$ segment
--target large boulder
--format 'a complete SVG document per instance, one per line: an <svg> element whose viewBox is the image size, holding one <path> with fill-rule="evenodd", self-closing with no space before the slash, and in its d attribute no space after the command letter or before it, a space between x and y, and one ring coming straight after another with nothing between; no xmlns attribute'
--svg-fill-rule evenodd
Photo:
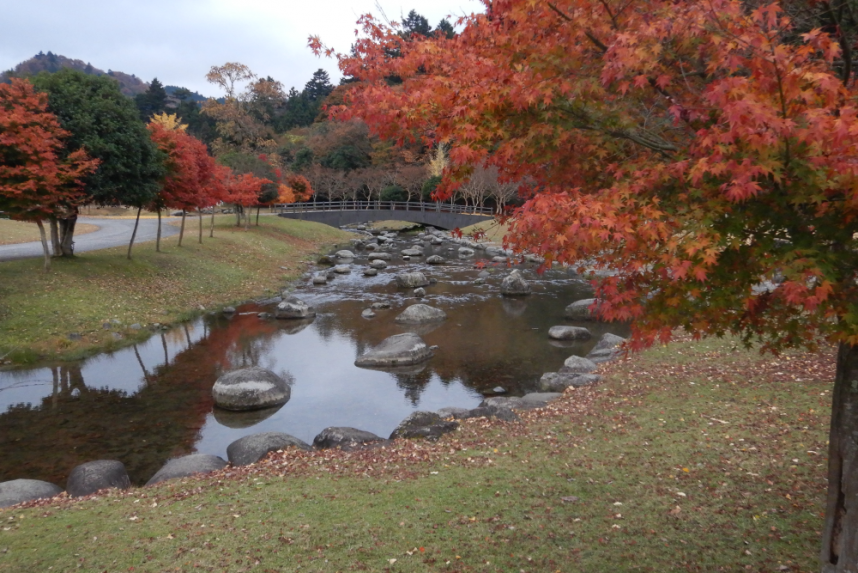
<svg viewBox="0 0 858 573"><path fill-rule="evenodd" d="M348 427L327 427L313 439L313 446L319 449L328 449L333 448L350 449L375 442L385 441L384 439L377 435L370 432Z"/></svg>
<svg viewBox="0 0 858 573"><path fill-rule="evenodd" d="M593 321L597 320L596 313L590 308L593 307L596 311L599 305L593 306L597 299L591 298L587 299L583 299L572 303L565 308L564 315L567 319L581 321Z"/></svg>
<svg viewBox="0 0 858 573"><path fill-rule="evenodd" d="M443 321L448 317L444 311L425 304L415 304L406 308L406 310L396 317L395 322L405 324L420 324Z"/></svg>
<svg viewBox="0 0 858 573"><path fill-rule="evenodd" d="M559 372L567 374L583 374L590 373L597 369L598 366L592 361L587 358L581 357L573 354L564 361L564 365L560 368Z"/></svg>
<svg viewBox="0 0 858 573"><path fill-rule="evenodd" d="M341 250L336 253L335 256L338 259L354 259L356 255L352 252L348 250Z"/></svg>
<svg viewBox="0 0 858 573"><path fill-rule="evenodd" d="M0 483L0 508L6 507L37 499L50 498L62 493L63 489L51 483L39 480L25 479L18 479Z"/></svg>
<svg viewBox="0 0 858 573"><path fill-rule="evenodd" d="M222 469L229 464L220 457L206 454L192 454L168 461L145 485L150 486L167 480L187 477L196 474L205 474Z"/></svg>
<svg viewBox="0 0 858 573"><path fill-rule="evenodd" d="M315 309L303 301L294 297L290 297L278 304L274 313L275 317L281 319L297 319L310 318L316 315ZM323 284L327 281L322 281L321 284ZM314 277L314 283L316 282Z"/></svg>
<svg viewBox="0 0 858 573"><path fill-rule="evenodd" d="M236 466L248 465L257 462L270 452L292 447L296 447L303 450L310 450L311 446L299 439L288 434L277 432L266 432L246 436L231 443L227 448L227 454L229 462Z"/></svg>
<svg viewBox="0 0 858 573"><path fill-rule="evenodd" d="M375 260L379 260L388 261L392 260L392 256L391 253L385 252L374 252L372 255L372 259Z"/></svg>
<svg viewBox="0 0 858 573"><path fill-rule="evenodd" d="M377 346L369 350L355 361L354 365L368 367L402 366L416 364L430 359L434 354L418 334L408 332L392 336L384 340Z"/></svg>
<svg viewBox="0 0 858 573"><path fill-rule="evenodd" d="M408 272L402 273L396 275L397 286L401 288L414 288L426 286L430 284L425 275L421 272Z"/></svg>
<svg viewBox="0 0 858 573"><path fill-rule="evenodd" d="M348 265L342 264L344 265L338 265L333 268L334 273L339 274L347 274L351 273L351 269Z"/></svg>
<svg viewBox="0 0 858 573"><path fill-rule="evenodd" d="M390 436L390 440L399 439L426 439L435 440L445 434L456 430L460 425L456 422L444 420L437 413L422 411L418 411L411 414L400 423Z"/></svg>
<svg viewBox="0 0 858 573"><path fill-rule="evenodd" d="M598 375L592 374L583 374L556 372L550 372L542 375L537 385L537 389L541 392L563 392L566 388L571 387L576 388L590 385L597 382L602 378Z"/></svg>
<svg viewBox="0 0 858 573"><path fill-rule="evenodd" d="M610 333L605 333L593 349L588 353L587 358L596 363L606 362L613 359L621 353L621 346L626 339Z"/></svg>
<svg viewBox="0 0 858 573"><path fill-rule="evenodd" d="M363 271L363 275L369 277L373 277L378 275L378 270L374 268L368 268Z"/></svg>
<svg viewBox="0 0 858 573"><path fill-rule="evenodd" d="M501 294L507 296L522 296L530 294L531 288L528 282L523 277L518 269L516 269L504 278L501 284Z"/></svg>
<svg viewBox="0 0 858 573"><path fill-rule="evenodd" d="M106 488L128 489L131 485L129 477L123 463L115 460L97 460L78 465L71 471L66 484L66 490L70 496L75 497L85 496Z"/></svg>
<svg viewBox="0 0 858 573"><path fill-rule="evenodd" d="M379 259L373 259L369 264L370 267L376 269L383 269L387 268L388 264L386 261Z"/></svg>
<svg viewBox="0 0 858 573"><path fill-rule="evenodd" d="M405 249L401 251L401 255L409 257L414 256L423 256L423 249L416 247Z"/></svg>
<svg viewBox="0 0 858 573"><path fill-rule="evenodd" d="M549 338L557 340L564 340L585 341L591 339L591 334L589 330L583 327L567 326L552 326L549 330L548 334Z"/></svg>
<svg viewBox="0 0 858 573"><path fill-rule="evenodd" d="M290 398L291 390L287 381L269 370L257 367L250 367L229 372L223 375L217 380L212 389L212 395L217 406L224 409L237 411L262 409L285 404Z"/></svg>

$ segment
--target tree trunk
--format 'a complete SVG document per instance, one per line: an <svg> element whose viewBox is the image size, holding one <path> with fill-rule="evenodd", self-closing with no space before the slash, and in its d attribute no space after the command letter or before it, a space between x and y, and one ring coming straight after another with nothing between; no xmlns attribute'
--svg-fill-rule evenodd
<svg viewBox="0 0 858 573"><path fill-rule="evenodd" d="M828 495L823 529L821 557L822 573L853 573L858 571L858 347L840 343L835 381L832 399L832 409L829 442Z"/></svg>
<svg viewBox="0 0 858 573"><path fill-rule="evenodd" d="M156 252L160 252L161 230L162 232L161 226L162 222L161 217L161 209L159 208L157 209L158 223L156 239Z"/></svg>
<svg viewBox="0 0 858 573"><path fill-rule="evenodd" d="M185 227L186 213L185 209L183 209L182 212L182 219L181 223L180 234L178 242L178 246L181 247L182 245L182 241Z"/></svg>
<svg viewBox="0 0 858 573"><path fill-rule="evenodd" d="M49 220L51 241L52 251L53 256L61 256L61 247L59 238L59 234L58 225L56 217L51 216Z"/></svg>
<svg viewBox="0 0 858 573"><path fill-rule="evenodd" d="M142 206L138 208L136 217L135 224L129 244L127 255L127 259L130 260L132 259L131 255L132 249L136 234L138 228L140 215L142 210Z"/></svg>
<svg viewBox="0 0 858 573"><path fill-rule="evenodd" d="M48 246L45 229L43 224L41 220L38 219L35 221L39 229L41 241L43 247L44 257L44 268L45 272L49 272L51 267L51 255L49 251Z"/></svg>
<svg viewBox="0 0 858 573"><path fill-rule="evenodd" d="M261 206L257 206L257 208L256 223L255 221L256 226L259 226L259 219Z"/></svg>
<svg viewBox="0 0 858 573"><path fill-rule="evenodd" d="M77 212L75 211L71 216L59 220L60 230L60 248L61 256L66 256L70 257L74 256L73 249L73 239L74 231L77 219Z"/></svg>
<svg viewBox="0 0 858 573"><path fill-rule="evenodd" d="M215 210L213 206L212 211L210 223L210 238L213 238L214 225L215 221Z"/></svg>
<svg viewBox="0 0 858 573"><path fill-rule="evenodd" d="M199 227L198 232L198 238L199 244L202 244L203 240L203 231L202 224L203 226L202 210L198 208L198 223Z"/></svg>

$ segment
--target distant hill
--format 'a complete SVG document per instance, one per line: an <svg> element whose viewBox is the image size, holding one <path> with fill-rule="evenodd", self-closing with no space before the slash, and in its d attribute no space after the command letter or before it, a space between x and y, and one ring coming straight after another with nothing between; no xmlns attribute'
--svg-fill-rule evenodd
<svg viewBox="0 0 858 573"><path fill-rule="evenodd" d="M200 103L205 102L208 98L202 95L197 92L190 92L189 100ZM176 91L183 88L176 86L171 85L167 85L163 87L169 96L174 96Z"/></svg>
<svg viewBox="0 0 858 573"><path fill-rule="evenodd" d="M55 72L63 68L71 68L88 74L100 76L106 75L111 77L117 81L123 94L132 97L147 90L148 84L135 76L118 71L109 70L106 72L80 60L68 58L64 56L54 54L50 51L45 54L41 52L35 56L19 64L11 70L0 74L0 82L7 82L10 77L27 77L43 71L50 72Z"/></svg>

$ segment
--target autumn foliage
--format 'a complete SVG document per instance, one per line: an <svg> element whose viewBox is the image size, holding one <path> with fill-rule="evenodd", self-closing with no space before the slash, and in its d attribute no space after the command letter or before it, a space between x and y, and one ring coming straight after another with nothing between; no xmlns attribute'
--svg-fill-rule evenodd
<svg viewBox="0 0 858 573"><path fill-rule="evenodd" d="M620 271L597 286L603 317L635 320L635 345L647 345L681 325L697 335L736 332L774 347L812 342L817 331L851 343L858 342L858 317L853 310L855 268L832 264L831 246L851 246L857 207L855 96L831 67L841 48L817 29L795 41L791 22L775 3L746 10L747 3L723 0L685 3L646 1L618 4L576 0L537 4L516 0L487 3L487 14L471 16L459 37L404 41L397 32L366 15L355 56L340 56L343 72L365 80L352 90L339 117L361 117L382 136L406 139L418 133L427 141L448 143L451 163L441 194L481 163L497 166L507 180L533 179L528 204L514 217L509 241L518 249L543 253L548 260ZM754 285L773 278L779 288L761 290ZM403 79L402 86L390 86L391 75Z"/></svg>
<svg viewBox="0 0 858 573"><path fill-rule="evenodd" d="M82 178L96 169L98 162L89 158L84 150L80 150L63 159L63 138L70 135L60 127L56 116L47 110L47 95L36 92L27 80L13 79L10 84L0 84L0 168L0 209L9 213L16 219L34 221L44 219L55 214L58 207L76 207L81 196L80 183Z"/></svg>

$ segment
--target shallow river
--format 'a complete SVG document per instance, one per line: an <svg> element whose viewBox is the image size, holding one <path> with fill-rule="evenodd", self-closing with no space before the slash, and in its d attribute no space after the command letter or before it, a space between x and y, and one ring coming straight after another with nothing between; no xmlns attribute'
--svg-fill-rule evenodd
<svg viewBox="0 0 858 573"><path fill-rule="evenodd" d="M308 442L327 426L352 426L386 437L410 412L453 406L472 408L499 386L510 396L531 391L543 372L556 371L570 354L585 355L604 332L628 335L624 325L583 323L594 335L587 343L562 343L548 340L547 329L556 324L576 324L563 319L563 310L570 302L591 296L590 285L569 270L551 270L537 275L534 264L521 267L534 292L528 298L502 298L499 287L507 265L489 263L479 255L461 260L455 256L457 245L426 246L425 257L437 253L452 261L446 265L428 266L418 256L404 262L398 252L412 243L414 236L400 235L390 266L375 277L363 277L368 254L357 249L351 272L319 287L300 280L295 294L318 309L313 321L260 319L256 313L274 308L247 303L234 316L210 315L153 336L144 343L77 362L45 365L0 373L0 481L19 478L41 479L62 485L73 466L96 459L118 459L125 464L134 483L144 484L169 458L195 452L225 456L227 444L250 433L277 431L289 433ZM292 380L291 401L277 409L243 415L214 408L210 388L224 371L252 365L270 369ZM422 365L396 372L355 367L355 358L387 337L408 330L418 332L429 345L439 345L435 357ZM430 327L404 327L393 320L407 305L422 302L445 310L448 320ZM419 269L439 282L426 288L426 297L419 302L409 289L396 288L395 274ZM361 318L361 310L380 300L393 304L370 319ZM473 283L480 271L474 264L482 259L491 275L482 286Z"/></svg>

